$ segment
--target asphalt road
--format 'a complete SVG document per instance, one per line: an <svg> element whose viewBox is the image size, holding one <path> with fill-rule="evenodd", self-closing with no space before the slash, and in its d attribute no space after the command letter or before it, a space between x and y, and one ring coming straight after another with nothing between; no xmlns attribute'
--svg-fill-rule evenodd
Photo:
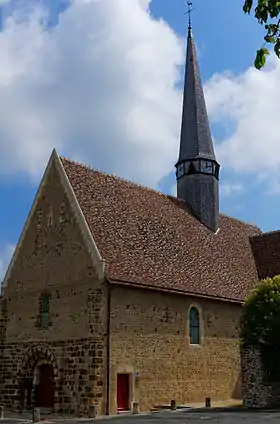
<svg viewBox="0 0 280 424"><path fill-rule="evenodd" d="M265 413L263 412L237 412L233 413L227 412L219 412L201 413L197 412L193 413L189 412L177 412L175 413L160 413L149 416L142 416L127 418L117 417L114 419L105 419L99 422L102 424L112 424L115 422L121 424L195 424L202 424L206 423L213 424L265 424L280 424L280 412Z"/></svg>
<svg viewBox="0 0 280 424"><path fill-rule="evenodd" d="M148 415L128 416L119 416L107 418L91 420L79 419L52 419L43 421L42 423L67 424L80 424L92 422L103 424L184 424L249 424L276 424L280 424L280 412L244 412L238 412L165 412ZM1 424L26 424L30 423L30 419L18 419L14 418L4 419L0 421Z"/></svg>

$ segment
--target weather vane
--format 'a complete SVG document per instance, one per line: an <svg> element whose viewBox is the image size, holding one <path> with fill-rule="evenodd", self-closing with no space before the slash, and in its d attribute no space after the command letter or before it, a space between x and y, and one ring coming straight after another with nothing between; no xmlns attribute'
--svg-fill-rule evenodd
<svg viewBox="0 0 280 424"><path fill-rule="evenodd" d="M186 2L188 7L187 13L186 11L184 14L188 14L189 16L189 31L191 28L191 13L195 8L192 7L192 2L188 1Z"/></svg>

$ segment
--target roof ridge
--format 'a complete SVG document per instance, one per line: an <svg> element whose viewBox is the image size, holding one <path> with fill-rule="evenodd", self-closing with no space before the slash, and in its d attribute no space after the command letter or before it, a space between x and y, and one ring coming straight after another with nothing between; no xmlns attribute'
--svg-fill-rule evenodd
<svg viewBox="0 0 280 424"><path fill-rule="evenodd" d="M90 171L91 172L97 172L105 176L108 176L113 178L119 181L125 182L137 187L142 188L149 191L158 193L162 196L169 198L172 198L182 202L186 204L185 201L169 194L164 193L159 190L155 189L139 183L130 180L119 176L115 174L106 172L77 161L72 160L63 156L59 156L62 161L64 160L69 162L75 165L81 166L81 167Z"/></svg>
<svg viewBox="0 0 280 424"><path fill-rule="evenodd" d="M274 231L262 232L261 234L253 236L251 236L252 238L255 237L264 236L268 236L270 235L279 233L280 235L280 230L272 230Z"/></svg>
<svg viewBox="0 0 280 424"><path fill-rule="evenodd" d="M183 199L175 196L171 194L164 193L159 190L137 183L125 178L116 175L111 173L106 172L96 168L94 168L87 164L70 159L64 156L59 156L62 161L64 160L68 162L81 167L91 172L96 172L105 176L111 177L121 182L127 183L131 185L139 188L144 189L152 193L156 193L170 200L175 201L180 204L186 207L191 215L195 217L194 213L191 208L189 204ZM251 228L255 228L259 231L261 231L259 227L255 225L251 224L240 219L229 215L224 213L220 213L219 215L236 221L251 227Z"/></svg>
<svg viewBox="0 0 280 424"><path fill-rule="evenodd" d="M220 212L220 216L223 217L221 216L228 218L229 218L236 221L251 227L251 228L255 228L259 230L259 232L260 230L262 235L263 234L261 230L258 226L254 224L252 224L243 220L239 219L241 218L234 217L222 212Z"/></svg>

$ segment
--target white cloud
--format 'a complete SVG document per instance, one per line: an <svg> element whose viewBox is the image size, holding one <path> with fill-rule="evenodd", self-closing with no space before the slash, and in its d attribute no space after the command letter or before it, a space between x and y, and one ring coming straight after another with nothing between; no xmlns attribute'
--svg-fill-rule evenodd
<svg viewBox="0 0 280 424"><path fill-rule="evenodd" d="M145 9L147 10L148 9L151 2L151 0L139 0L140 5Z"/></svg>
<svg viewBox="0 0 280 424"><path fill-rule="evenodd" d="M279 174L280 166L280 121L279 117L280 79L280 61L275 56L271 56L267 65L263 71L250 68L240 75L233 75L229 73L214 75L206 85L205 90L210 117L214 123L219 124L225 128L231 128L231 134L220 142L217 147L218 158L221 163L237 172L254 175L261 180L269 180L269 185L274 178L276 189L280 182Z"/></svg>
<svg viewBox="0 0 280 424"><path fill-rule="evenodd" d="M154 186L173 166L177 158L180 124L181 95L175 87L179 77L179 67L183 62L184 51L181 41L165 22L153 20L149 10L149 0L73 0L67 10L62 14L56 27L46 30L44 12L36 7L32 12L18 10L6 20L5 26L0 35L0 55L1 59L0 76L0 173L26 172L36 177L41 174L53 147L57 147L59 152L97 167Z"/></svg>
<svg viewBox="0 0 280 424"><path fill-rule="evenodd" d="M239 194L240 193L244 190L244 188L243 184L239 183L230 183L226 182L220 184L220 192L222 196L226 197Z"/></svg>
<svg viewBox="0 0 280 424"><path fill-rule="evenodd" d="M1 287L1 283L5 275L7 268L12 257L13 253L15 249L15 245L11 244L5 244L7 245L3 247L5 248L0 249L0 285Z"/></svg>

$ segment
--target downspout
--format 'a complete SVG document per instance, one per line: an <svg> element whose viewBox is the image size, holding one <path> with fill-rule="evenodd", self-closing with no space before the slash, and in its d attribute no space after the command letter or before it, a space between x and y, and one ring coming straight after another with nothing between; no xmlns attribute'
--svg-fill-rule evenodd
<svg viewBox="0 0 280 424"><path fill-rule="evenodd" d="M108 291L107 300L107 315L106 344L106 415L110 415L110 334L111 312L111 287L110 283L108 279L106 279Z"/></svg>

